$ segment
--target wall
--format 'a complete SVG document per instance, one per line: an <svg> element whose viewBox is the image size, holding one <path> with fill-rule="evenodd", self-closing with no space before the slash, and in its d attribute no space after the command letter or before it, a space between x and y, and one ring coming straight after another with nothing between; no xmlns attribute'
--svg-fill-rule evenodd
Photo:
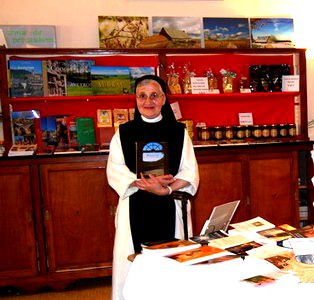
<svg viewBox="0 0 314 300"><path fill-rule="evenodd" d="M307 36L312 36L309 29L313 28L314 19L310 14L312 10L309 6L313 0L202 0L198 1L192 0L88 0L0 0L0 24L15 25L21 24L36 25L56 25L58 47L98 47L98 15L147 16L189 16L212 17L290 17L294 19L296 38L296 47L307 48L308 56L307 68L308 76L308 102L309 120L314 118L314 87L310 84L314 78L314 39L310 40Z"/></svg>

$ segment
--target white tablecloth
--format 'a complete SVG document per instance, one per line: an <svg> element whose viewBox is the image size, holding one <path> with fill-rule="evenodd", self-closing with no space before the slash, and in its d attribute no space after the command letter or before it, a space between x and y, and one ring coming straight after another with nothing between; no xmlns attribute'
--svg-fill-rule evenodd
<svg viewBox="0 0 314 300"><path fill-rule="evenodd" d="M138 255L133 262L127 278L123 292L125 300L182 300L211 299L216 296L219 299L237 300L250 299L289 299L294 300L300 297L313 297L314 285L310 284L299 283L298 278L292 274L281 277L275 284L266 285L261 287L253 287L251 283L241 282L241 280L252 276L259 275L259 273L268 274L278 270L276 267L264 260L249 257L244 260L240 259L212 265L201 264L190 266L183 266L178 263L163 257L159 257L151 255Z"/></svg>

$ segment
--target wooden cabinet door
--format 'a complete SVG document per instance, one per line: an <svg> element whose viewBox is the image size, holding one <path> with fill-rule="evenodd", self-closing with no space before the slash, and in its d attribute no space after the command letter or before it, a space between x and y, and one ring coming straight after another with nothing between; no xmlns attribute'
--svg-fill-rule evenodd
<svg viewBox="0 0 314 300"><path fill-rule="evenodd" d="M278 153L252 154L249 159L250 200L251 212L251 217L259 216L277 225L287 223L295 226L299 226L298 191L297 185L298 181L297 172L297 154L293 152L283 152Z"/></svg>
<svg viewBox="0 0 314 300"><path fill-rule="evenodd" d="M112 264L112 256L114 233L114 212L113 203L114 195L107 182L105 166L105 161L101 162L84 162L66 163L48 164L40 166L42 178L42 189L44 205L44 221L46 233L46 240L48 256L48 271L53 272L105 269L110 269Z"/></svg>
<svg viewBox="0 0 314 300"><path fill-rule="evenodd" d="M37 268L36 247L34 227L33 216L32 200L30 182L30 170L28 166L10 167L2 167L0 169L0 278L8 278L32 276L36 275L38 271Z"/></svg>
<svg viewBox="0 0 314 300"><path fill-rule="evenodd" d="M246 220L247 216L247 210L245 198L245 179L243 175L244 169L243 159L235 155L233 156L228 156L214 157L203 159L199 159L198 164L199 164L200 182L199 189L196 195L192 200L192 208L194 225L193 232L195 234L199 234L202 228L204 223L209 217L214 207L221 204L240 199L241 201L232 221Z"/></svg>

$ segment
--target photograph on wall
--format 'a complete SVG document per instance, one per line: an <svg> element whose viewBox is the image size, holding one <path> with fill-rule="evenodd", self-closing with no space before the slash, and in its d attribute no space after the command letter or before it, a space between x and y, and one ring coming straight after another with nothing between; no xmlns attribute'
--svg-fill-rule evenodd
<svg viewBox="0 0 314 300"><path fill-rule="evenodd" d="M9 72L9 79L10 89L9 87L11 97L39 97L44 95L43 90L43 69L41 60L8 60Z"/></svg>
<svg viewBox="0 0 314 300"><path fill-rule="evenodd" d="M116 49L121 48L137 48L138 44L149 34L148 25L148 17L141 17L119 16L98 16L99 34L99 44L100 48L112 48Z"/></svg>
<svg viewBox="0 0 314 300"><path fill-rule="evenodd" d="M203 18L204 44L206 48L233 48L237 49L246 48L250 48L249 22L247 18Z"/></svg>
<svg viewBox="0 0 314 300"><path fill-rule="evenodd" d="M128 67L108 66L91 66L91 83L93 95L103 95L126 94L130 94L131 90L130 79L130 72Z"/></svg>
<svg viewBox="0 0 314 300"><path fill-rule="evenodd" d="M289 18L250 18L250 24L251 36L252 48L290 48L294 47L293 37L294 29L293 23L293 19Z"/></svg>
<svg viewBox="0 0 314 300"><path fill-rule="evenodd" d="M152 32L154 36L160 36L168 40L164 47L167 48L201 48L201 42L202 38L201 29L201 18L195 17L152 17Z"/></svg>

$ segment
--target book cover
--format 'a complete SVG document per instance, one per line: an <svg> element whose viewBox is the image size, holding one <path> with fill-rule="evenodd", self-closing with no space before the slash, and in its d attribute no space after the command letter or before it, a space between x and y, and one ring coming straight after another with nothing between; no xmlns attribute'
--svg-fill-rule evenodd
<svg viewBox="0 0 314 300"><path fill-rule="evenodd" d="M57 140L55 151L57 150L61 150L68 149L69 145L68 133L67 124L67 120L66 122L67 116L56 116L56 142Z"/></svg>
<svg viewBox="0 0 314 300"><path fill-rule="evenodd" d="M43 68L41 60L9 60L8 64L9 68L10 97L39 97L44 95L43 82Z"/></svg>
<svg viewBox="0 0 314 300"><path fill-rule="evenodd" d="M210 246L202 246L195 249L188 250L177 254L167 256L168 258L178 262L179 263L183 265L189 265L194 264L212 259L217 257L226 255L228 252L222 249Z"/></svg>
<svg viewBox="0 0 314 300"><path fill-rule="evenodd" d="M168 155L168 144L165 142L142 142L138 141L140 142L136 142L136 169L137 177L140 178L142 173L144 176L150 174L157 176L169 174Z"/></svg>
<svg viewBox="0 0 314 300"><path fill-rule="evenodd" d="M153 254L157 254L163 256L170 255L197 248L201 246L200 244L191 241L185 240L174 240L176 241L171 241L167 242L159 243L147 246L144 243L142 246L142 253Z"/></svg>
<svg viewBox="0 0 314 300"><path fill-rule="evenodd" d="M130 72L128 67L110 66L91 66L91 84L92 90L94 95L112 95L119 94L117 95L126 94L130 94L131 92Z"/></svg>
<svg viewBox="0 0 314 300"><path fill-rule="evenodd" d="M98 109L97 112L97 127L112 127L112 110L110 109Z"/></svg>
<svg viewBox="0 0 314 300"><path fill-rule="evenodd" d="M91 60L65 60L65 67L67 90L67 96L88 95L93 95L91 84L91 66L95 64L95 61Z"/></svg>
<svg viewBox="0 0 314 300"><path fill-rule="evenodd" d="M130 73L130 79L131 89L131 93L135 93L135 88L134 90L135 85L135 81L136 79L145 75L155 75L155 68L153 67L129 67Z"/></svg>
<svg viewBox="0 0 314 300"><path fill-rule="evenodd" d="M44 116L46 117L41 117L40 122L41 131L42 139L42 148L43 152L52 152L57 145L58 144L57 139L57 131L56 116Z"/></svg>
<svg viewBox="0 0 314 300"><path fill-rule="evenodd" d="M263 245L254 241L250 241L242 244L231 247L226 248L225 250L226 250L233 253L241 256L245 256L248 255L247 251L249 251L255 248L260 247Z"/></svg>
<svg viewBox="0 0 314 300"><path fill-rule="evenodd" d="M77 131L76 117L74 116L67 116L65 119L66 123L68 138L68 140L69 148L77 149L79 145Z"/></svg>
<svg viewBox="0 0 314 300"><path fill-rule="evenodd" d="M262 236L272 240L276 241L276 242L285 240L286 239L292 238L293 236L292 234L277 227L272 228L259 231L256 233Z"/></svg>
<svg viewBox="0 0 314 300"><path fill-rule="evenodd" d="M269 229L275 227L275 225L262 218L258 216L249 220L237 223L230 224L230 226L234 228L233 232L254 232L261 231L267 229Z"/></svg>
<svg viewBox="0 0 314 300"><path fill-rule="evenodd" d="M85 117L77 117L76 120L77 133L78 141L79 145L81 146L89 144L95 144L96 142L94 126L94 122L93 118Z"/></svg>
<svg viewBox="0 0 314 300"><path fill-rule="evenodd" d="M39 111L33 110L27 111L16 111L11 113L12 127L13 140L14 144L23 144L21 145L37 144L36 132L39 126L39 118L40 116Z"/></svg>
<svg viewBox="0 0 314 300"><path fill-rule="evenodd" d="M67 84L66 65L66 61L64 60L48 60L43 62L44 70L44 80L45 84L44 88L45 92L45 95L50 96L66 96L67 94Z"/></svg>

